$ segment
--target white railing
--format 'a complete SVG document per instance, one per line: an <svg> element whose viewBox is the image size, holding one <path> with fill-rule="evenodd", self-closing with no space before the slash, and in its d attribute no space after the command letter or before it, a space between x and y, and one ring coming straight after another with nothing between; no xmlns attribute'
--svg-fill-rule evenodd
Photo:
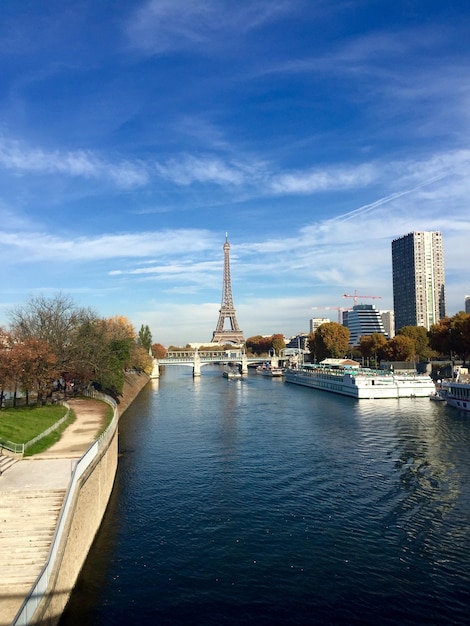
<svg viewBox="0 0 470 626"><path fill-rule="evenodd" d="M118 423L117 404L112 398L98 392L94 391L83 394L106 402L112 406L114 411L112 420L106 429L77 462L71 474L71 480L64 501L46 562L35 583L23 603L10 626L25 626L29 625L48 588L60 544L64 533L64 529L70 512L79 480L104 445L114 433Z"/></svg>

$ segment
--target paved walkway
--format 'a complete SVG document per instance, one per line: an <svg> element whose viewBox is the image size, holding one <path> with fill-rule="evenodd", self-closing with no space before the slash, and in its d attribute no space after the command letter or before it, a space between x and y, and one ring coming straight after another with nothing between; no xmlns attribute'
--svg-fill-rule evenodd
<svg viewBox="0 0 470 626"><path fill-rule="evenodd" d="M76 415L76 420L63 433L60 440L45 452L22 460L7 469L0 477L0 626L9 626L44 565L48 554L65 493L75 464L92 443L103 427L108 405L95 400L81 398L67 400Z"/></svg>

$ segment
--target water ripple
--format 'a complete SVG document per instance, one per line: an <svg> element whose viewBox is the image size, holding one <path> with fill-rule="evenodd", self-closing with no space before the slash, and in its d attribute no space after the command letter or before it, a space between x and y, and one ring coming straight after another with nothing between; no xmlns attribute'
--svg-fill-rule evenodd
<svg viewBox="0 0 470 626"><path fill-rule="evenodd" d="M147 623L204 625L281 624L464 624L468 621L470 578L470 423L446 408L425 399L403 399L399 401L356 401L255 376L229 385L213 367L195 382L186 371L168 368L155 390L146 390L124 416L121 426L121 456L116 486L103 524L61 625Z"/></svg>

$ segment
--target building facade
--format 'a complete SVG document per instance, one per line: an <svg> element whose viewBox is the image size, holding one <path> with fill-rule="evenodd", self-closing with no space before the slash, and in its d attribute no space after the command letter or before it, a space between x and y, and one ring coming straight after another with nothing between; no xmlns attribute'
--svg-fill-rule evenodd
<svg viewBox="0 0 470 626"><path fill-rule="evenodd" d="M379 333L385 336L386 335L382 320L381 314L374 305L362 304L357 304L348 313L347 326L350 332L349 344L352 346L359 346L361 336L369 336L374 333Z"/></svg>
<svg viewBox="0 0 470 626"><path fill-rule="evenodd" d="M329 323L332 321L328 318L311 318L310 321L310 333L314 333L320 325L324 324L325 323Z"/></svg>
<svg viewBox="0 0 470 626"><path fill-rule="evenodd" d="M413 232L392 241L393 294L396 331L405 326L422 326L428 329L445 316L445 287L444 256L442 236L441 232Z"/></svg>
<svg viewBox="0 0 470 626"><path fill-rule="evenodd" d="M395 320L394 311L387 310L389 311L380 311L380 313L384 328L385 332L389 339L393 338L395 335Z"/></svg>
<svg viewBox="0 0 470 626"><path fill-rule="evenodd" d="M466 313L470 313L470 296L468 295L466 296L465 297L465 311Z"/></svg>

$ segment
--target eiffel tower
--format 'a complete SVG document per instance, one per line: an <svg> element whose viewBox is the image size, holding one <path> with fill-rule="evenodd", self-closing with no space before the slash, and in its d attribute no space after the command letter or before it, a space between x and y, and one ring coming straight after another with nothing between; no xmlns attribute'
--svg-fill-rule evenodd
<svg viewBox="0 0 470 626"><path fill-rule="evenodd" d="M219 318L216 329L213 334L212 342L221 344L228 343L240 344L244 342L243 332L239 329L235 309L233 302L230 272L230 245L228 241L228 236L226 233L226 240L223 247L224 251L224 267L223 284L222 303L219 312ZM230 323L230 329L224 330L224 325L227 318Z"/></svg>

